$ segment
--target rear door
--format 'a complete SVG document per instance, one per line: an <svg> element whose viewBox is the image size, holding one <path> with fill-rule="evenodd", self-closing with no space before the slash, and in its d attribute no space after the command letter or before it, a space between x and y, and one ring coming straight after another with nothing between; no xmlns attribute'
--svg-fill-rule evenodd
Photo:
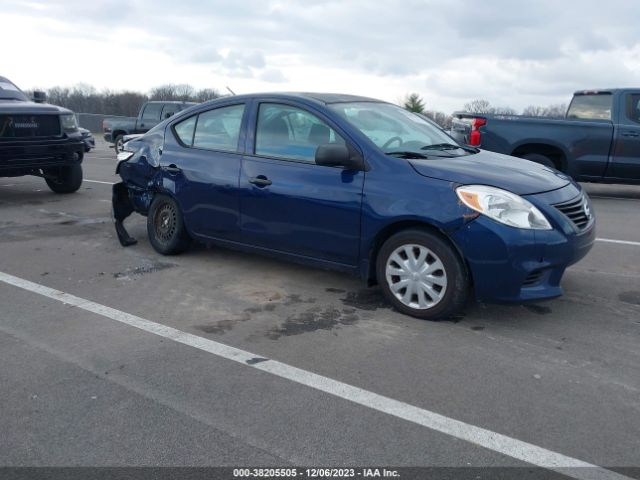
<svg viewBox="0 0 640 480"><path fill-rule="evenodd" d="M636 180L640 180L640 91L635 92L630 92L623 95L619 102L619 123L616 129L615 142L611 163L607 173L607 177L621 179Z"/></svg>
<svg viewBox="0 0 640 480"><path fill-rule="evenodd" d="M243 157L240 181L240 193L241 229L244 242L267 249L353 266L357 264L359 251L360 217L364 172L346 171L341 168L315 165L315 153L318 145L330 143L345 143L345 139L328 120L295 105L282 103L256 102L253 108L246 148L247 154Z"/></svg>
<svg viewBox="0 0 640 480"><path fill-rule="evenodd" d="M165 144L162 159L165 184L174 191L189 231L204 237L231 240L237 239L239 231L239 174L242 155L239 150L241 125L245 108L244 103L221 106L195 114L170 126L165 133Z"/></svg>

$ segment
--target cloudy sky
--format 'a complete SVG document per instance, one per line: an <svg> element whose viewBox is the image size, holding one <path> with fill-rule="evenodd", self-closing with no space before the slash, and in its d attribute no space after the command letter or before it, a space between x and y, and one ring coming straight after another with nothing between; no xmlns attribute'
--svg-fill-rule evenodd
<svg viewBox="0 0 640 480"><path fill-rule="evenodd" d="M637 0L526 0L341 0L224 0L3 0L0 8L1 72L23 88L61 86L87 83L101 89L148 91L151 87L166 83L187 83L199 88L233 89L237 93L264 91L327 91L361 94L397 102L408 92L420 92L429 107L449 113L473 98L485 98L493 104L521 109L530 104L543 105L568 101L575 89L621 86L640 86L640 9Z"/></svg>

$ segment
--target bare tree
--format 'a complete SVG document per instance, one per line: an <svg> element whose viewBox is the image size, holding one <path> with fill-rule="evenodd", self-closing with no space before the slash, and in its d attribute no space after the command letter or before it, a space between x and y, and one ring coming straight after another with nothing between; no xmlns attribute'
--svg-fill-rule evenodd
<svg viewBox="0 0 640 480"><path fill-rule="evenodd" d="M464 104L463 110L470 113L487 114L493 113L493 108L489 101L482 99L476 99Z"/></svg>
<svg viewBox="0 0 640 480"><path fill-rule="evenodd" d="M544 116L546 110L545 107L540 106L530 105L524 109L522 114L525 116L540 117Z"/></svg>
<svg viewBox="0 0 640 480"><path fill-rule="evenodd" d="M413 93L406 95L404 101L403 106L406 110L417 113L423 113L425 108L425 104L423 100L418 93Z"/></svg>
<svg viewBox="0 0 640 480"><path fill-rule="evenodd" d="M447 129L451 127L453 117L442 112L438 111L424 111L423 114L435 122L441 127Z"/></svg>
<svg viewBox="0 0 640 480"><path fill-rule="evenodd" d="M149 97L150 100L167 101L177 100L177 95L176 91L177 89L176 85L168 84L155 87L150 90Z"/></svg>
<svg viewBox="0 0 640 480"><path fill-rule="evenodd" d="M545 116L549 117L558 118L564 118L566 114L568 108L566 104L562 103L563 104L553 104L546 107Z"/></svg>
<svg viewBox="0 0 640 480"><path fill-rule="evenodd" d="M498 115L515 115L517 114L516 110L510 107L494 107L490 113L492 113Z"/></svg>
<svg viewBox="0 0 640 480"><path fill-rule="evenodd" d="M192 100L199 103L210 100L218 98L222 96L217 90L209 88L205 88L197 91L193 97Z"/></svg>
<svg viewBox="0 0 640 480"><path fill-rule="evenodd" d="M467 103L463 107L464 111L471 113L484 114L509 115L516 115L516 110L510 107L506 106L493 107L488 100L481 99L477 99Z"/></svg>
<svg viewBox="0 0 640 480"><path fill-rule="evenodd" d="M563 118L564 117L567 109L567 104L553 104L545 107L532 105L525 108L522 115L538 117Z"/></svg>

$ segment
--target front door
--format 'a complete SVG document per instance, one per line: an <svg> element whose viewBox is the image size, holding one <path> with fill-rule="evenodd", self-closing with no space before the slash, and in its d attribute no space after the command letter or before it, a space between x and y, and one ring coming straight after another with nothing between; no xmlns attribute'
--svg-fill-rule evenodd
<svg viewBox="0 0 640 480"><path fill-rule="evenodd" d="M620 121L616 131L615 144L610 167L607 171L607 177L622 179L636 180L640 180L640 91L626 94L621 105Z"/></svg>
<svg viewBox="0 0 640 480"><path fill-rule="evenodd" d="M353 266L358 262L360 232L360 215L364 177L364 172L346 171L341 168L315 165L315 152L319 144L346 142L333 128L317 116L303 109L288 105L262 102L258 107L256 127L253 133L253 146L242 159L240 182L241 233L245 242L267 249Z"/></svg>

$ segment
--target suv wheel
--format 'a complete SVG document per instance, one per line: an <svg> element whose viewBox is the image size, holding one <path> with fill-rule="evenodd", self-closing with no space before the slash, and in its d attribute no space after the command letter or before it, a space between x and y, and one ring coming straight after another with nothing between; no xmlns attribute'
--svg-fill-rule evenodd
<svg viewBox="0 0 640 480"><path fill-rule="evenodd" d="M432 320L450 317L458 312L464 304L469 288L468 276L465 266L454 249L444 240L431 232L416 229L399 232L388 239L379 251L376 267L377 278L385 296L396 309L403 313L419 318Z"/></svg>
<svg viewBox="0 0 640 480"><path fill-rule="evenodd" d="M58 168L49 172L45 180L50 189L54 192L63 194L76 192L81 186L83 178L83 174L81 165L73 165Z"/></svg>
<svg viewBox="0 0 640 480"><path fill-rule="evenodd" d="M174 199L165 195L157 195L152 202L147 217L147 229L150 242L154 249L158 252L164 255L172 255L180 253L188 248L190 242L190 238L185 228L181 211L178 205Z"/></svg>

